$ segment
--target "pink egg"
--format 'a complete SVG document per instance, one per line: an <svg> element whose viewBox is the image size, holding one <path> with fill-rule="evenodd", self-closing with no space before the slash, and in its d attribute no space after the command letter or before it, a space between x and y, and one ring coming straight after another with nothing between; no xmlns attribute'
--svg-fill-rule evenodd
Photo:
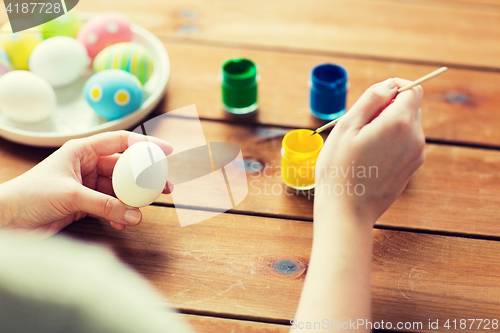
<svg viewBox="0 0 500 333"><path fill-rule="evenodd" d="M83 24L78 32L77 39L84 44L88 52L89 57L92 59L103 49L110 45L123 42L130 42L132 38L132 34L129 20L124 15L116 13L103 13L95 16Z"/></svg>
<svg viewBox="0 0 500 333"><path fill-rule="evenodd" d="M7 66L5 65L0 63L0 76L10 71L11 69Z"/></svg>

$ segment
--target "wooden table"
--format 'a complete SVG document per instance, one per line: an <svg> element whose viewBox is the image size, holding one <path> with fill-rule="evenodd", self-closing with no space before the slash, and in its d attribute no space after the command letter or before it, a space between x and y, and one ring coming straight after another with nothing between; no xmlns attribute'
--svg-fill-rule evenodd
<svg viewBox="0 0 500 333"><path fill-rule="evenodd" d="M307 80L311 67L322 62L336 62L346 67L350 75L349 106L372 84L394 76L415 79L442 65L450 67L449 73L426 83L422 107L427 144L427 160L414 176L403 194L375 225L372 280L373 321L423 322L423 331L429 331L427 322L439 320L439 331L483 331L472 328L447 330L443 325L447 319L500 319L500 82L500 3L494 0L324 0L182 1L178 0L118 1L83 0L77 6L80 11L120 11L155 34L163 41L171 59L172 70L166 97L155 114L196 103L207 141L232 141L241 147L244 157L253 167L247 174L250 181L257 179L246 200L232 210L204 222L180 228L170 195L162 195L157 202L143 210L144 219L140 226L117 232L101 221L89 218L69 226L65 233L90 241L102 242L113 248L119 257L151 281L199 332L288 332L287 324L294 315L307 269L312 239L312 198L302 195L287 196L279 192L284 186L279 178L266 179L275 192L265 194L259 168L279 166L282 136L292 128L314 128L322 124L311 116L308 106ZM224 114L221 108L218 75L223 60L235 56L249 57L257 63L262 77L259 87L260 112L253 119L233 119ZM26 147L0 139L0 182L4 182L26 171L52 152L48 149ZM187 120L180 119L174 125L179 128L188 128Z"/></svg>

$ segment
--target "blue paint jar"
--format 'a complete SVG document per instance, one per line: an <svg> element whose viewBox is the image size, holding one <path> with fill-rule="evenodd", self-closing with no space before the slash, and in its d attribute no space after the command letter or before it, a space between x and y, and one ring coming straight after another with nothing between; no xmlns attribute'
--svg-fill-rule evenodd
<svg viewBox="0 0 500 333"><path fill-rule="evenodd" d="M310 107L313 115L323 120L333 120L345 114L346 110L346 99L348 84L348 74L345 68L339 65L326 63L317 66L312 70L309 84L310 86Z"/></svg>

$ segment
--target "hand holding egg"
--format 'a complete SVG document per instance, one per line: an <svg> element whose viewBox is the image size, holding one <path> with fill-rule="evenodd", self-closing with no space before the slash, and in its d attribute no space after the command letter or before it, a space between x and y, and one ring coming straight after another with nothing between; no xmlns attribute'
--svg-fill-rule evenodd
<svg viewBox="0 0 500 333"><path fill-rule="evenodd" d="M165 180L163 169L153 167L154 171L149 173L150 161L148 148L150 148L155 161L163 161L164 157L172 152L173 148L170 144L162 140L124 131L102 133L85 138L73 140L60 148L28 172L12 180L6 188L15 189L11 194L23 204L18 205L18 214L24 218L14 219L10 227L27 231L36 232L46 237L57 232L76 220L80 219L89 214L99 217L109 222L112 227L121 231L127 226L135 226L139 224L142 216L140 210L132 206L142 206L156 199L162 192L168 194L173 190L173 185ZM140 177L147 177L146 185L139 179L137 184L159 189L142 189L137 186L134 176L136 170ZM142 157L147 157L146 163L137 165L136 169L131 163L141 161ZM114 196L113 186L123 202ZM127 150L122 156L115 154Z"/></svg>

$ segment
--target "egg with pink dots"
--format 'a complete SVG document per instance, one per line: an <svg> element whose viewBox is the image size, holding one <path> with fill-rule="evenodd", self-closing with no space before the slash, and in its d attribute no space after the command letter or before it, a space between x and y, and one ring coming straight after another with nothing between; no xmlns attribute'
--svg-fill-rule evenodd
<svg viewBox="0 0 500 333"><path fill-rule="evenodd" d="M105 13L94 16L82 25L78 33L77 38L86 48L90 59L94 59L99 52L110 45L123 42L130 42L132 39L132 32L130 26L130 22L124 15L117 13Z"/></svg>

